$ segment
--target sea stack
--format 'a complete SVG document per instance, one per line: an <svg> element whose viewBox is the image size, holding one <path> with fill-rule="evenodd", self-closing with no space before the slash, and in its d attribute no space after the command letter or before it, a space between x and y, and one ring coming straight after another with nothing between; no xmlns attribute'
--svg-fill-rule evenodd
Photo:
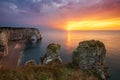
<svg viewBox="0 0 120 80"><path fill-rule="evenodd" d="M62 61L60 57L60 46L61 45L52 43L47 46L47 50L44 56L43 57L42 59L41 57L41 63L44 65L49 64L53 64L53 63L57 64L62 63Z"/></svg>
<svg viewBox="0 0 120 80"><path fill-rule="evenodd" d="M77 48L73 53L73 59L72 63L79 68L83 70L88 71L95 73L103 80L109 80L109 73L108 68L105 63L105 58L106 50L105 46L102 42L95 40L88 40L90 41L86 41L80 42Z"/></svg>

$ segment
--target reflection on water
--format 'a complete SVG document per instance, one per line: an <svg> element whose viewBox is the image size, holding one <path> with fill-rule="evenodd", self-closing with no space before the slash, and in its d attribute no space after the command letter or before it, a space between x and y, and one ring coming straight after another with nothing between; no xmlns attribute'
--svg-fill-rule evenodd
<svg viewBox="0 0 120 80"><path fill-rule="evenodd" d="M68 33L68 37L67 40L69 42L67 42L69 46L71 43L71 35L69 31Z"/></svg>
<svg viewBox="0 0 120 80"><path fill-rule="evenodd" d="M43 42L46 46L51 42L53 42L61 44L61 55L63 62L67 62L72 60L72 53L78 45L78 43L85 40L89 40L93 39L102 41L105 45L107 50L106 59L108 65L109 65L111 73L111 80L120 80L119 73L120 75L120 61L119 63L120 57L120 31L84 31L74 32L70 31L72 32L46 32L48 33L42 32L44 40Z"/></svg>
<svg viewBox="0 0 120 80"><path fill-rule="evenodd" d="M67 49L67 53L70 53L71 49L70 51L71 43L71 34L72 33L68 32L67 37L67 43L66 47Z"/></svg>

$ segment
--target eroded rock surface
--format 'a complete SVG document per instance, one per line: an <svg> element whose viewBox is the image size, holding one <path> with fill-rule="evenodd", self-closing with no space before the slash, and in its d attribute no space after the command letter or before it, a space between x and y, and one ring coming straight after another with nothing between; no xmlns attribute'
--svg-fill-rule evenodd
<svg viewBox="0 0 120 80"><path fill-rule="evenodd" d="M104 80L108 80L109 75L108 68L105 63L105 59L106 49L103 43L99 41L93 40L89 40L91 41L86 41L80 42L77 48L73 53L73 64L79 67L80 69L88 71L95 72L100 78Z"/></svg>
<svg viewBox="0 0 120 80"><path fill-rule="evenodd" d="M31 38L34 34L35 35L37 40L41 40L42 38L40 33L38 29L36 28L22 28L8 27L2 27L1 26L0 31L4 32L2 31L6 32L7 37L9 41L16 41L17 39L17 41L21 40L25 40L26 41L31 40Z"/></svg>
<svg viewBox="0 0 120 80"><path fill-rule="evenodd" d="M5 32L1 32L0 30L0 58L8 54L8 40Z"/></svg>
<svg viewBox="0 0 120 80"><path fill-rule="evenodd" d="M60 46L61 45L52 43L47 46L47 50L44 57L41 59L41 62L43 65L50 64L53 62L62 63L62 61L60 57Z"/></svg>

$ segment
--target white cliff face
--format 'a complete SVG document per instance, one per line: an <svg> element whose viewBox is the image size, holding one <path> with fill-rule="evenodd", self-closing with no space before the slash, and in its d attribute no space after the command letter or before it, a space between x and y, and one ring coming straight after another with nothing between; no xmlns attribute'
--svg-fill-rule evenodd
<svg viewBox="0 0 120 80"><path fill-rule="evenodd" d="M33 31L35 35L36 34L37 39L41 40L42 38L42 37L38 29L34 29Z"/></svg>
<svg viewBox="0 0 120 80"><path fill-rule="evenodd" d="M6 33L7 32L0 32L0 53L1 57L7 55L8 53L8 39Z"/></svg>
<svg viewBox="0 0 120 80"><path fill-rule="evenodd" d="M2 28L0 31L4 32L2 31L6 32L7 37L9 41L12 41L17 40L15 41L24 40L28 40L32 37L30 36L33 36L34 33L36 35L36 39L39 40L43 39L42 38L40 33L38 29L34 28L11 28L13 27L9 28L5 27L7 28Z"/></svg>
<svg viewBox="0 0 120 80"><path fill-rule="evenodd" d="M86 41L80 42L78 47L77 48L73 53L73 64L74 64L80 68L80 69L94 72L100 76L103 80L107 80L107 79L109 75L107 73L108 73L108 69L107 72L105 72L106 65L105 62L105 58L106 50L104 44L102 42L93 40L89 40L91 41Z"/></svg>
<svg viewBox="0 0 120 80"><path fill-rule="evenodd" d="M38 40L41 40L42 38L40 33L38 29L34 28L13 28L11 27L10 29L8 28L1 29L0 31L5 31L9 40L26 40L30 39L33 34L37 35L36 36L37 41Z"/></svg>

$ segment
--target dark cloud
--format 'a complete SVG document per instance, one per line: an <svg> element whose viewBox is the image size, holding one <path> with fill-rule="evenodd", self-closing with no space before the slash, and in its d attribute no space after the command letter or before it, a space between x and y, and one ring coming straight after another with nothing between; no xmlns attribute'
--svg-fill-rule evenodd
<svg viewBox="0 0 120 80"><path fill-rule="evenodd" d="M53 2L60 3L62 3L62 0L53 0Z"/></svg>
<svg viewBox="0 0 120 80"><path fill-rule="evenodd" d="M120 4L120 0L0 0L0 21L9 22L11 22L11 18L12 20L12 22L25 22L32 24L30 23L40 24L55 23L56 20L61 21L63 21L69 19L77 19L89 17L91 16L91 17L95 15L98 16L100 15L100 17L108 16L120 16L120 9L119 11ZM108 14L108 15L105 14L109 13ZM38 22L39 21L41 22Z"/></svg>

